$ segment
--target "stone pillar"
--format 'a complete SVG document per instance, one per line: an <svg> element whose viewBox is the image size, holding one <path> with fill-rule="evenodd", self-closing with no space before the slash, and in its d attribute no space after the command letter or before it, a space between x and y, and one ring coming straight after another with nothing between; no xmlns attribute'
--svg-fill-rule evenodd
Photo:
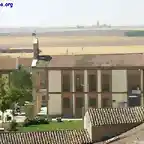
<svg viewBox="0 0 144 144"><path fill-rule="evenodd" d="M35 68L33 68L32 71L32 81L33 85L32 92L34 107L34 115L38 114L37 113L37 106L38 108L37 103L37 91L36 93L37 89L37 79L36 81L37 76L37 72Z"/></svg>
<svg viewBox="0 0 144 144"><path fill-rule="evenodd" d="M98 108L101 108L101 92L100 94L101 90L101 70L97 70L97 78L98 90L99 94L98 92Z"/></svg>
<svg viewBox="0 0 144 144"><path fill-rule="evenodd" d="M88 92L88 74L87 70L84 70L84 92ZM89 98L88 100L88 94L86 94L88 93L84 94L84 107L85 113L87 111L88 107L89 100L88 102Z"/></svg>
<svg viewBox="0 0 144 144"><path fill-rule="evenodd" d="M75 91L75 77L74 70L72 70L72 92L76 92ZM72 106L73 110L73 116L75 116L75 94L73 93L72 96L73 102Z"/></svg>
<svg viewBox="0 0 144 144"><path fill-rule="evenodd" d="M48 95L49 89L48 78L49 76L48 75L48 71L49 70L45 69L46 79L46 96L47 110L47 115L49 115L49 109L48 111L49 105L49 93Z"/></svg>
<svg viewBox="0 0 144 144"><path fill-rule="evenodd" d="M141 70L141 88L140 88L143 93L143 70ZM142 92L141 95L141 106L144 106L144 97L142 96L144 96Z"/></svg>

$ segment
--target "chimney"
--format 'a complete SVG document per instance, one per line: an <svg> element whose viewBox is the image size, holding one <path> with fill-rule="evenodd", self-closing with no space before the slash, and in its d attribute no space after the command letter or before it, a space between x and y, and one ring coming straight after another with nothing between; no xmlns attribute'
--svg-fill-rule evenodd
<svg viewBox="0 0 144 144"><path fill-rule="evenodd" d="M37 59L39 55L39 41L37 37L36 38L36 33L32 33L33 39L33 59Z"/></svg>

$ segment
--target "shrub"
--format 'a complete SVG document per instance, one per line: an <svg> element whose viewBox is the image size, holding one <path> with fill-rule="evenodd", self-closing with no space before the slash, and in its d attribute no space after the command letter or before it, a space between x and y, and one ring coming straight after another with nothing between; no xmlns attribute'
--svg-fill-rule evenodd
<svg viewBox="0 0 144 144"><path fill-rule="evenodd" d="M48 124L49 122L48 118L42 117L38 116L40 117L36 117L34 120L38 123L36 124Z"/></svg>
<svg viewBox="0 0 144 144"><path fill-rule="evenodd" d="M17 131L18 129L17 130L18 123L14 120L10 123L9 130L10 131Z"/></svg>
<svg viewBox="0 0 144 144"><path fill-rule="evenodd" d="M24 120L23 126L26 127L30 125L31 125L31 120L27 118Z"/></svg>
<svg viewBox="0 0 144 144"><path fill-rule="evenodd" d="M45 124L49 124L49 122L47 118L45 118L35 117L35 118L31 120L27 118L25 120L23 124L24 128L25 127L32 125Z"/></svg>

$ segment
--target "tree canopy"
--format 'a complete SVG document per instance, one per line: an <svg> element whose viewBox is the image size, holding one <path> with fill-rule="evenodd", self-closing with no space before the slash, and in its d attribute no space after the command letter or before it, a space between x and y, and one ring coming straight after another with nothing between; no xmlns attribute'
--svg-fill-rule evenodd
<svg viewBox="0 0 144 144"><path fill-rule="evenodd" d="M9 94L12 99L13 97L13 100L18 101L22 104L23 103L25 102L23 101L32 101L32 81L30 72L22 67L23 66L19 66L19 68L11 72L10 77L10 89Z"/></svg>
<svg viewBox="0 0 144 144"><path fill-rule="evenodd" d="M7 109L11 109L11 107L14 111L15 105L17 103L19 103L21 106L24 105L25 101L32 101L32 83L31 76L30 72L23 68L24 67L19 67L19 69L12 71L10 75L10 86L8 87L6 83L7 80L6 79L1 77L0 80L0 110L4 113Z"/></svg>
<svg viewBox="0 0 144 144"><path fill-rule="evenodd" d="M11 104L11 100L9 98L7 94L7 90L9 89L6 89L5 84L5 79L4 78L0 78L0 109L2 112L4 114L5 111L10 108ZM2 115L2 121L3 123L4 115Z"/></svg>

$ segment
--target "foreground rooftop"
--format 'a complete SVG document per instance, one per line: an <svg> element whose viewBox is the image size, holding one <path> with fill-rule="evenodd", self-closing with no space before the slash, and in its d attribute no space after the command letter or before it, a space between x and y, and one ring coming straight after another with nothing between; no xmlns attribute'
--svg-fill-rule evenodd
<svg viewBox="0 0 144 144"><path fill-rule="evenodd" d="M59 131L55 131L39 132L27 132L23 133L17 132L0 133L0 144L49 144L47 143L54 144L87 144L91 143L91 140L89 136L87 131L85 130L57 130Z"/></svg>

